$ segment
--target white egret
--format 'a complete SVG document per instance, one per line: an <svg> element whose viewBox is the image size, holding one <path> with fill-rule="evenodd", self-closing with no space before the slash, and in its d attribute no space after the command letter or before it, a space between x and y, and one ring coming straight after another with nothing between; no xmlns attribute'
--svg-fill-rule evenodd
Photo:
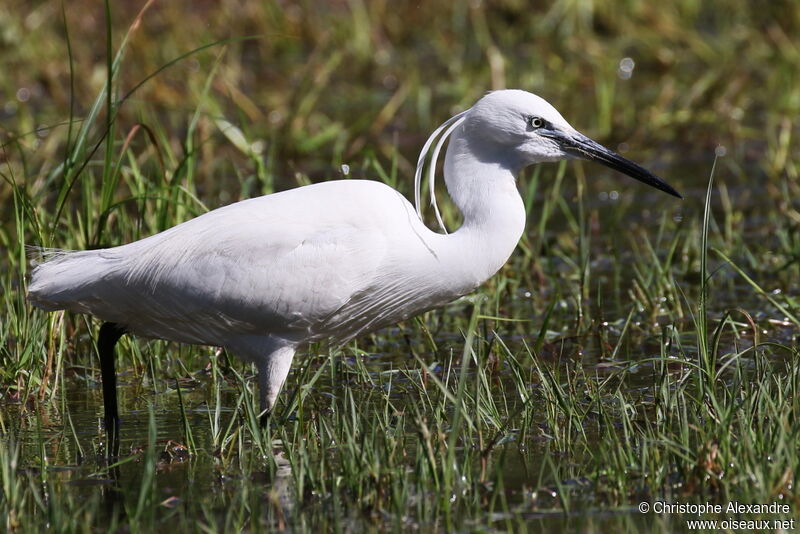
<svg viewBox="0 0 800 534"><path fill-rule="evenodd" d="M114 248L82 251L54 251L33 272L27 295L32 303L46 310L66 310L94 315L104 321L98 339L107 429L118 427L113 347L122 334L223 347L257 365L262 415L271 412L297 349L308 342L325 339L341 342L442 305L470 292L498 271L510 256L524 231L526 212L516 186L516 174L528 165L574 157L594 160L679 198L679 194L662 179L577 132L546 100L522 90L506 90L489 93L469 109L448 120L429 137L420 157L415 181L417 210L397 191L379 182L360 180L335 180L259 197L219 208L145 239ZM431 178L444 140L450 136L443 173L449 195L463 216L463 224L451 234L435 233L425 226L420 217L420 178L427 153L441 133L430 162Z"/></svg>

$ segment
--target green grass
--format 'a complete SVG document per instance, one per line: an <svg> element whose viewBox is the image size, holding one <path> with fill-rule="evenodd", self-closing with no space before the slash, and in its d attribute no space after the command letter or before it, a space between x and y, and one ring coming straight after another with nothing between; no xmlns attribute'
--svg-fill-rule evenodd
<svg viewBox="0 0 800 534"><path fill-rule="evenodd" d="M797 351L800 199L796 117L800 108L797 45L800 11L791 1L747 6L728 0L657 5L559 1L537 8L509 1L412 6L355 1L316 8L271 3L225 2L200 8L174 2L132 7L89 1L0 7L0 90L5 96L0 112L0 243L6 252L0 264L0 514L9 532L200 531L535 531L686 532L688 515L640 514L639 502L787 503L797 516L800 364ZM519 181L529 218L527 233L507 266L476 293L412 321L366 336L343 348L314 345L299 354L270 429L258 427L253 369L214 349L135 339L121 342L119 362L123 449L118 465L105 465L94 320L33 310L24 300L29 246L80 248L117 245L141 238L231 201L341 176L378 178L409 195L418 148L437 123L500 86L526 88L548 98L581 130L662 174L687 197L681 203L595 166L575 162L531 168ZM447 227L456 227L460 215L438 193ZM617 74L623 57L636 61L630 80Z"/></svg>

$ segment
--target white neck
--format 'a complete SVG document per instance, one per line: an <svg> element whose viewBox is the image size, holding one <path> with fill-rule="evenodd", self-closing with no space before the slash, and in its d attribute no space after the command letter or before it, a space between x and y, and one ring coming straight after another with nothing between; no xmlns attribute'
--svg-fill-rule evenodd
<svg viewBox="0 0 800 534"><path fill-rule="evenodd" d="M463 127L459 127L452 133L445 159L444 174L448 193L463 215L463 225L448 238L452 244L450 250L454 262L458 260L465 269L465 276L471 277L476 285L486 280L498 271L511 255L524 231L526 216L524 205L516 186L515 173L516 165L511 161L499 161L496 155L491 159L475 149L478 143L471 142Z"/></svg>

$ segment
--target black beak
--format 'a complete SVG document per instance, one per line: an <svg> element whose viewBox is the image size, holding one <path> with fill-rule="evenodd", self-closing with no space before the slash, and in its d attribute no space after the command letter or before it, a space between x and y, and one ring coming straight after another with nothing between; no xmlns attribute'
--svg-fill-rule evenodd
<svg viewBox="0 0 800 534"><path fill-rule="evenodd" d="M555 140L566 153L578 158L595 161L678 198L683 198L676 190L663 180L646 169L614 152L576 131L567 131L552 125L550 128L540 130L538 134Z"/></svg>

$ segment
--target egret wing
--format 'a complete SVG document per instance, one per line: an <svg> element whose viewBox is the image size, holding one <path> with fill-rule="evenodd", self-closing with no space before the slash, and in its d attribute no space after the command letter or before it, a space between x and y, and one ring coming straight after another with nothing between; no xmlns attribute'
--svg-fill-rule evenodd
<svg viewBox="0 0 800 534"><path fill-rule="evenodd" d="M347 302L350 297L368 287L386 253L386 237L382 232L361 224L360 217L337 217L335 221L326 215L307 213L288 213L279 206L261 206L251 201L211 213L177 227L151 246L143 247L125 273L126 286L140 296L137 305L148 307L139 314L127 312L126 316L142 316L142 334L173 338L188 331L197 336L219 336L233 332L249 333L266 332L310 339L324 319Z"/></svg>

